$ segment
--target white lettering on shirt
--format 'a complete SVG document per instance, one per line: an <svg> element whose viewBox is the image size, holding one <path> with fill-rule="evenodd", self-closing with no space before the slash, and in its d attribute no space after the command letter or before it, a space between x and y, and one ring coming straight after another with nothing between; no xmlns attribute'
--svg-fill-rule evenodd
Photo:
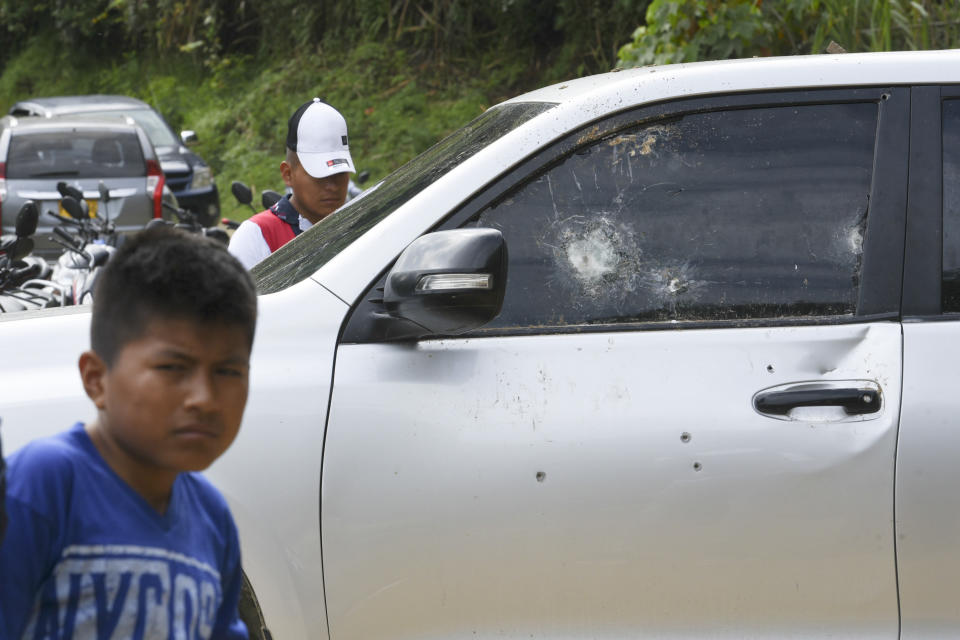
<svg viewBox="0 0 960 640"><path fill-rule="evenodd" d="M179 640L210 639L222 599L220 573L208 564L191 557L159 548L110 545L68 547L37 597L24 639L71 638L126 639L159 638L175 638Z"/></svg>

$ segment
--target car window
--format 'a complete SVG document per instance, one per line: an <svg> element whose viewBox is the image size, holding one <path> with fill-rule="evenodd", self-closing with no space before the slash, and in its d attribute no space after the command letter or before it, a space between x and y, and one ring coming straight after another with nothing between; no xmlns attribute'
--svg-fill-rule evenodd
<svg viewBox="0 0 960 640"><path fill-rule="evenodd" d="M943 104L942 126L943 182L943 233L941 307L944 313L960 313L960 100L946 100Z"/></svg>
<svg viewBox="0 0 960 640"><path fill-rule="evenodd" d="M517 103L492 108L395 171L329 217L311 228L255 266L252 272L260 293L272 293L283 289L310 276L344 248L426 187L491 143L535 116L553 107L553 103Z"/></svg>
<svg viewBox="0 0 960 640"><path fill-rule="evenodd" d="M36 179L58 177L93 178L132 177L146 176L146 166L139 139L134 132L103 131L75 129L68 131L19 131L12 134L6 162L6 178L11 179Z"/></svg>
<svg viewBox="0 0 960 640"><path fill-rule="evenodd" d="M754 108L689 114L626 129L578 149L480 212L471 224L502 230L509 249L509 273L503 312L486 328L497 329L645 322L663 322L850 315L855 314L878 117L876 102Z"/></svg>
<svg viewBox="0 0 960 640"><path fill-rule="evenodd" d="M154 111L150 109L132 109L125 111L109 110L68 114L68 118L75 119L83 118L88 119L116 118L120 116L129 116L144 130L154 147L174 146L180 143L160 116Z"/></svg>

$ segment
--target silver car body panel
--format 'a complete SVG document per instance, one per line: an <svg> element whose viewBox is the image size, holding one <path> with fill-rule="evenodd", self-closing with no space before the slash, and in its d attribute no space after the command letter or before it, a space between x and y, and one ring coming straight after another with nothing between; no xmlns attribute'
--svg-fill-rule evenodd
<svg viewBox="0 0 960 640"><path fill-rule="evenodd" d="M100 216L109 215L110 220L114 221L118 230L125 233L130 233L141 230L150 218L144 219L144 212L150 212L153 207L153 201L146 191L146 177L141 178L109 178L109 193L111 200L105 204L100 201L100 195L95 183L90 180L68 181L68 183L81 188L85 199L97 202L97 211ZM49 180L19 180L15 183L24 187L11 189L11 194L21 201L32 200L36 202L42 214L39 219L35 240L39 249L54 247L55 253L61 250L44 239L52 233L53 227L60 225L47 212L58 212L61 195L57 192L41 189L49 184ZM30 184L35 182L41 185L40 189L32 189ZM135 186L117 186L126 184Z"/></svg>
<svg viewBox="0 0 960 640"><path fill-rule="evenodd" d="M956 594L960 592L960 553L956 550L960 536L960 476L957 458L960 447L960 432L958 414L956 364L960 359L957 322L904 323L904 390L897 458L896 501L897 553L902 620L902 638L955 638L960 628L960 610L956 605Z"/></svg>
<svg viewBox="0 0 960 640"><path fill-rule="evenodd" d="M38 200L59 200L61 196L58 191L36 191L18 190L17 195L24 198ZM123 198L128 197L137 193L137 188L108 188L108 195L112 198ZM92 198L99 199L99 191L93 190L84 190L83 193L84 198Z"/></svg>
<svg viewBox="0 0 960 640"><path fill-rule="evenodd" d="M790 638L794 637L897 638L898 627L892 491L900 393L900 326L895 323L825 327L666 331L422 341L416 344L343 345L339 348L324 459L322 530L331 638L450 638L472 628L478 637L623 638L642 630L652 637ZM882 389L882 411L851 421L841 409L798 412L790 422L756 413L750 401L757 391L789 383L850 382L870 379Z"/></svg>

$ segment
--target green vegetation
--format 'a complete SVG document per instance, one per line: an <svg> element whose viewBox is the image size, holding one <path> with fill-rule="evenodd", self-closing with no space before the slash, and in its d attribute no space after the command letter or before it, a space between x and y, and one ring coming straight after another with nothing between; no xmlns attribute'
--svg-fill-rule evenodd
<svg viewBox="0 0 960 640"><path fill-rule="evenodd" d="M198 152L214 165L225 214L240 220L250 214L229 196L229 182L240 179L257 189L283 189L279 174L287 118L296 106L313 96L322 96L345 114L350 130L352 152L359 169L369 169L373 180L379 179L491 105L530 89L615 67L724 58L821 52L833 40L849 51L955 47L960 41L960 4L935 0L445 0L244 0L241 4L223 0L0 0L0 114L15 101L33 96L85 93L115 93L136 96L154 105L176 129L193 128L200 138Z"/></svg>
<svg viewBox="0 0 960 640"><path fill-rule="evenodd" d="M952 48L960 45L960 4L931 0L653 0L647 9L646 23L635 30L631 41L621 47L619 66L626 67L742 57L823 53L832 40L848 52Z"/></svg>
<svg viewBox="0 0 960 640"><path fill-rule="evenodd" d="M256 189L282 189L278 166L282 160L287 118L302 101L320 95L347 117L354 162L377 180L497 102L532 88L615 67L617 50L644 16L647 1L586 2L571 0L501 0L485 3L457 0L363 0L351 3L292 0L248 0L239 4L218 0L79 0L75 2L0 0L0 32L6 45L0 51L0 114L18 100L33 96L87 93L114 93L135 96L153 104L177 130L188 128L198 132L198 152L213 165L225 214L239 220L251 214L229 195L229 182L240 179Z"/></svg>
<svg viewBox="0 0 960 640"><path fill-rule="evenodd" d="M495 100L505 97L497 94L489 78L499 78L504 71L493 68L457 82L436 82L425 69L411 68L405 61L404 51L395 51L372 41L330 58L320 47L314 53L271 62L242 56L228 57L212 70L182 55L156 60L131 55L112 62L92 61L74 67L48 49L42 40L37 40L9 64L0 78L0 108L5 112L14 101L31 96L94 93L115 93L136 96L156 106L177 130L188 127L199 132L198 152L212 164L221 189L224 214L241 220L251 212L237 206L228 190L231 181L239 179L259 190L284 188L277 165L282 161L287 119L300 103L318 94L343 112L350 128L352 153L359 169L369 169L376 180L423 150L451 130L472 119Z"/></svg>

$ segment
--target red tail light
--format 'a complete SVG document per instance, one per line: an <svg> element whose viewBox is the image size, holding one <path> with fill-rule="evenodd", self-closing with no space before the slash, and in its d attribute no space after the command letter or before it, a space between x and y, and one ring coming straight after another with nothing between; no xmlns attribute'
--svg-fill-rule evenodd
<svg viewBox="0 0 960 640"><path fill-rule="evenodd" d="M163 190L165 183L165 178L160 168L159 163L155 160L147 160L147 194L152 196L154 207L154 218L162 218L162 204Z"/></svg>

